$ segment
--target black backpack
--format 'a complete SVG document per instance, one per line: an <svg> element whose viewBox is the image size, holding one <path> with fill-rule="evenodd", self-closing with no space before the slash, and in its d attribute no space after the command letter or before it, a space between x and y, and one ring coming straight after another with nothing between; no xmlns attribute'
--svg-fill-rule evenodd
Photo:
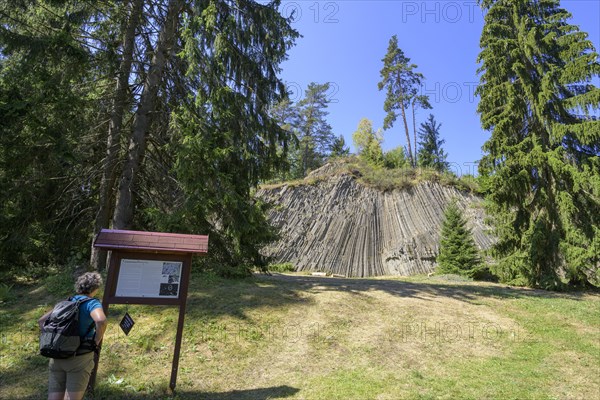
<svg viewBox="0 0 600 400"><path fill-rule="evenodd" d="M51 314L44 322L40 336L40 354L46 357L60 359L68 358L78 354L82 354L78 350L82 344L81 338L79 335L79 306L92 298L74 300L70 298L56 304ZM95 324L93 322L89 327L84 337L87 336Z"/></svg>

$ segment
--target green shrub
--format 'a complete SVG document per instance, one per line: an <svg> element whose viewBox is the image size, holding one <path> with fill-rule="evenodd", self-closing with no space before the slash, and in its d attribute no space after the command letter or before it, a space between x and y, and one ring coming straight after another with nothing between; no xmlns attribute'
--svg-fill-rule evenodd
<svg viewBox="0 0 600 400"><path fill-rule="evenodd" d="M426 167L419 167L416 172L416 177L418 182L440 182L444 183L442 176L438 171L432 168Z"/></svg>
<svg viewBox="0 0 600 400"><path fill-rule="evenodd" d="M384 153L383 157L384 161L384 166L389 169L396 169L405 168L408 164L407 159L404 148L401 146L395 148Z"/></svg>
<svg viewBox="0 0 600 400"><path fill-rule="evenodd" d="M13 295L12 291L13 285L9 285L4 283L0 283L0 302L5 302L9 300L13 297Z"/></svg>
<svg viewBox="0 0 600 400"><path fill-rule="evenodd" d="M271 264L268 266L268 270L274 272L278 272L282 273L287 272L292 272L296 271L296 267L291 263L289 262L285 262L287 263L281 263Z"/></svg>
<svg viewBox="0 0 600 400"><path fill-rule="evenodd" d="M466 175L462 175L459 179L458 182L461 187L460 188L468 191L472 193L474 193L481 194L480 189L478 178L474 177L475 176L468 174L464 174Z"/></svg>
<svg viewBox="0 0 600 400"><path fill-rule="evenodd" d="M482 264L474 268L469 271L468 276L474 280L480 281L497 282L500 280L490 269L487 265Z"/></svg>
<svg viewBox="0 0 600 400"><path fill-rule="evenodd" d="M388 169L360 163L356 165L356 169L362 173L360 180L365 185L384 191L388 191L398 189L404 189L412 187L415 183L416 172L413 168Z"/></svg>
<svg viewBox="0 0 600 400"><path fill-rule="evenodd" d="M198 263L198 267L202 273L214 274L219 277L229 279L236 279L245 278L251 276L254 267L246 264L240 263L233 265L216 261L216 260L207 258Z"/></svg>

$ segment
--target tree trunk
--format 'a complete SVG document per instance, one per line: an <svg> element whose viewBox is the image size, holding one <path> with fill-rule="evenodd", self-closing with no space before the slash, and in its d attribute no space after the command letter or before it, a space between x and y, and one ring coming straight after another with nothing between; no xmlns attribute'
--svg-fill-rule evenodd
<svg viewBox="0 0 600 400"><path fill-rule="evenodd" d="M413 127L414 149L414 161L416 167L418 160L417 137L416 128L415 104L415 101L411 102L412 107L412 111Z"/></svg>
<svg viewBox="0 0 600 400"><path fill-rule="evenodd" d="M113 219L113 228L118 229L129 229L132 224L134 207L133 194L137 181L137 176L146 146L146 137L150 124L150 114L155 108L158 89L164 74L168 54L172 51L178 27L179 17L182 7L182 0L175 0L170 2L165 22L160 31L153 57L144 85L139 104L135 114L127 155L120 179Z"/></svg>
<svg viewBox="0 0 600 400"><path fill-rule="evenodd" d="M398 76L398 80L400 88L400 99L401 111L403 119L407 141L407 145L409 154L409 159L413 167L417 166L416 165L413 158L412 149L409 130L406 116L406 112L404 104L404 94L401 89L402 79L399 73Z"/></svg>
<svg viewBox="0 0 600 400"><path fill-rule="evenodd" d="M403 101L401 101L401 109L405 130L407 141L407 145L409 153L409 157L412 167L413 165L414 168L415 164L413 156L411 143L409 130L407 122L406 113Z"/></svg>
<svg viewBox="0 0 600 400"><path fill-rule="evenodd" d="M103 164L102 174L99 191L99 204L94 226L94 236L109 225L111 203L114 196L117 163L120 150L119 146L124 110L126 103L132 64L136 29L139 23L144 0L133 0L129 5L131 10L124 34L122 47L123 51L121 62L119 67L114 99L110 117L107 141L106 154ZM92 243L90 265L90 269L99 270L106 266L107 251L94 248Z"/></svg>

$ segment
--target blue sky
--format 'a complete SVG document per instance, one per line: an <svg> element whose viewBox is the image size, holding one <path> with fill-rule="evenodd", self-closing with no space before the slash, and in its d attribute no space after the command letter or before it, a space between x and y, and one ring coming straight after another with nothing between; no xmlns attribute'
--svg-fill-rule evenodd
<svg viewBox="0 0 600 400"><path fill-rule="evenodd" d="M442 125L440 132L446 142L444 146L453 170L459 174L475 172L475 161L481 157L481 147L490 134L481 129L474 93L478 80L476 59L479 53L479 40L483 23L483 15L476 1L412 1L390 0L383 1L349 0L330 1L298 0L284 1L281 6L281 13L288 16L293 12L295 20L293 26L303 35L289 54L289 60L283 64L282 78L291 90L293 100L299 100L309 82L331 82L329 115L328 119L336 135L343 135L352 149L352 135L362 117L372 120L375 128L382 127L385 114L383 107L385 93L377 89L384 56L391 36L397 34L399 46L425 76L424 93L429 95L433 110L419 110L417 117L417 127L431 112ZM600 0L567 0L560 4L574 15L571 22L587 32L596 49L600 51ZM384 133L384 151L406 143L400 118L394 127Z"/></svg>

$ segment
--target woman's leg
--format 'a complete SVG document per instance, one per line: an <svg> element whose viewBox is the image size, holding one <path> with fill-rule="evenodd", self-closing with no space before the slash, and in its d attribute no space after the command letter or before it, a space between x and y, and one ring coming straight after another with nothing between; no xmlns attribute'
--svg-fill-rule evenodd
<svg viewBox="0 0 600 400"><path fill-rule="evenodd" d="M94 353L90 351L90 353L79 355L73 358L67 370L66 368L66 391L65 400L81 400L85 393L94 364Z"/></svg>
<svg viewBox="0 0 600 400"><path fill-rule="evenodd" d="M49 373L48 396L48 400L63 400L65 394L67 374L62 367L61 360L50 359L49 364Z"/></svg>

